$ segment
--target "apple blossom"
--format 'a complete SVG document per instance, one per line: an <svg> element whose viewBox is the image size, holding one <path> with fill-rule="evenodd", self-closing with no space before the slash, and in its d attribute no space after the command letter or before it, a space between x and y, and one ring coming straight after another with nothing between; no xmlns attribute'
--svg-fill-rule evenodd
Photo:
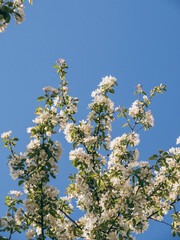
<svg viewBox="0 0 180 240"><path fill-rule="evenodd" d="M58 88L44 87L45 94L36 100L45 101L45 105L37 108L35 113L37 117L33 120L34 126L26 129L31 135L31 139L24 153L17 154L14 150L18 138L10 138L11 132L1 134L5 147L9 147L11 154L8 164L12 178L19 180L19 185L23 185L24 192L26 196L25 200L18 199L22 195L17 191L10 191L11 197L7 197L6 204L10 209L16 205L21 204L20 208L14 208L16 212L3 218L1 228L5 231L9 231L11 235L18 229L25 231L27 239L35 238L43 240L47 237L57 240L62 239L94 239L101 240L112 239L131 240L135 239L134 234L141 234L148 228L150 219L163 223L164 216L173 209L173 222L171 226L173 236L180 235L179 213L176 208L176 203L180 200L179 196L180 182L180 147L172 148L167 151L160 150L146 161L140 161L138 146L140 142L140 136L139 132L141 129L148 130L154 126L154 119L150 110L148 109L152 99L156 94L164 92L167 88L163 85L157 86L151 91L149 97L144 91L139 83L136 93L138 97L129 108L121 107L115 108L113 101L109 98L109 94L113 94L117 79L111 76L103 78L97 89L91 93L92 101L89 105L89 113L86 119L78 122L74 118L77 108L78 99L69 96L68 84L65 78L67 66L65 60L60 59L54 66L60 78L60 84ZM68 154L72 164L78 171L74 174L69 176L70 183L65 196L59 197L59 190L49 184L51 177L55 179L58 172L58 162L62 154L61 142L52 140L52 136L57 133L58 129L64 133L66 141L73 144L73 150ZM128 127L127 131L111 140L112 123L117 115L125 120L123 127ZM71 214L75 208L71 203L75 200L78 209L83 213L79 219L74 220ZM178 137L176 144L180 142ZM155 161L154 165L149 163Z"/></svg>

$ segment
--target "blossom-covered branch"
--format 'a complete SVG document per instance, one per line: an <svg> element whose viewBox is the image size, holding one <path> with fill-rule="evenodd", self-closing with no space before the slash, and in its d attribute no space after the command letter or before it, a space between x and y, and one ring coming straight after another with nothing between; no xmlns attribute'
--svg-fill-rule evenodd
<svg viewBox="0 0 180 240"><path fill-rule="evenodd" d="M0 0L0 33L4 32L6 27L7 27L10 21L12 16L14 16L14 18L17 24L19 24L23 22L25 18L24 15L24 6L23 4L24 0L18 0L8 1ZM29 1L32 5L32 0L30 0Z"/></svg>
<svg viewBox="0 0 180 240"><path fill-rule="evenodd" d="M9 206L15 212L2 220L6 223L2 230L10 232L10 238L17 229L25 231L28 240L35 238L43 240L47 237L54 240L63 239L69 240L78 238L103 240L110 239L130 240L135 239L132 234L139 234L144 232L148 227L149 220L165 223L162 218L173 208L173 224L166 223L172 228L173 236L180 236L179 213L176 208L176 204L179 200L180 180L180 147L172 148L167 151L160 150L146 161L140 161L138 147L140 140L140 130L148 130L154 126L154 118L149 107L154 96L166 91L166 86L162 84L153 88L148 95L138 83L135 94L137 98L128 109L122 106L116 107L109 95L116 93L114 89L117 84L117 79L111 76L103 78L96 90L92 92L92 101L89 105L89 113L86 119L77 122L74 116L77 111L78 99L70 96L66 75L67 65L64 59L59 59L54 66L59 76L60 83L57 88L49 86L43 88L45 94L36 100L44 102L44 105L37 107L35 112L37 116L33 121L34 125L26 130L31 134L31 141L27 146L26 152L18 155L14 150L18 138L11 138L11 131L2 134L4 146L9 148L10 152L9 161L10 173L13 179L18 179L20 185L24 185L25 200L17 200L17 198L7 198ZM68 154L72 164L77 170L75 174L69 176L70 182L65 196L59 198L59 191L54 187L49 185L51 177L55 179L58 172L58 162L62 154L62 150L60 142L51 137L63 130L67 142L73 143L73 150ZM111 140L112 123L118 117L124 119L127 131ZM73 211L72 199L76 200L77 206L82 212L82 216L76 220L70 215ZM15 208L15 204L21 204L21 208ZM180 136L176 142L180 144ZM14 219L9 221L9 217Z"/></svg>

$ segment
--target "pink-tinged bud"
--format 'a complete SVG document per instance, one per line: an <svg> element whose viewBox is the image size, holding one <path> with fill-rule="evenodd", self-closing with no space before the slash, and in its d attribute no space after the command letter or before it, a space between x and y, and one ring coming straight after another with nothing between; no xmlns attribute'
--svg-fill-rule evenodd
<svg viewBox="0 0 180 240"><path fill-rule="evenodd" d="M60 58L59 60L62 65L65 64L65 60Z"/></svg>
<svg viewBox="0 0 180 240"><path fill-rule="evenodd" d="M143 87L139 84L138 83L137 88Z"/></svg>
<svg viewBox="0 0 180 240"><path fill-rule="evenodd" d="M58 63L60 62L56 61L57 64L60 64Z"/></svg>
<svg viewBox="0 0 180 240"><path fill-rule="evenodd" d="M119 104L119 107L116 107L115 110L117 112L121 112L121 106Z"/></svg>
<svg viewBox="0 0 180 240"><path fill-rule="evenodd" d="M65 86L64 85L62 89L67 92L70 90Z"/></svg>
<svg viewBox="0 0 180 240"><path fill-rule="evenodd" d="M137 88L139 93L143 92L142 91L142 86L143 85L139 84L134 88Z"/></svg>

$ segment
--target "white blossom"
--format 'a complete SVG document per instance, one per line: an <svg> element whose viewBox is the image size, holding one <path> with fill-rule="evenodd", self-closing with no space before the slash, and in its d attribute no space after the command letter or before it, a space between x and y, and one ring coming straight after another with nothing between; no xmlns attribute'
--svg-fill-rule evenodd
<svg viewBox="0 0 180 240"><path fill-rule="evenodd" d="M16 224L20 225L21 223L21 219L23 212L23 208L18 208L18 209L15 214L15 216Z"/></svg>
<svg viewBox="0 0 180 240"><path fill-rule="evenodd" d="M130 135L126 138L131 142L129 143L134 145L132 146L137 146L138 145L140 141L139 138L139 134L132 132L134 133L128 134Z"/></svg>
<svg viewBox="0 0 180 240"><path fill-rule="evenodd" d="M11 189L10 194L11 195L15 195L13 196L17 197L24 195L19 191L12 191Z"/></svg>
<svg viewBox="0 0 180 240"><path fill-rule="evenodd" d="M27 146L27 150L32 150L30 149L36 148L40 146L40 141L38 139L34 139L30 141L30 142Z"/></svg>
<svg viewBox="0 0 180 240"><path fill-rule="evenodd" d="M114 86L114 83L118 80L114 77L110 76L108 77L107 75L104 79L103 77L102 80L98 86L101 86L99 87L106 85L109 89L113 84Z"/></svg>
<svg viewBox="0 0 180 240"><path fill-rule="evenodd" d="M142 105L141 107L141 102L139 100L135 100L137 101L133 102L132 106L129 108L129 115L134 118L135 117L140 113L143 112Z"/></svg>
<svg viewBox="0 0 180 240"><path fill-rule="evenodd" d="M65 128L64 131L64 132L66 139L69 143L73 141L72 135L72 131L73 131L75 126L74 125L73 123L68 123Z"/></svg>
<svg viewBox="0 0 180 240"><path fill-rule="evenodd" d="M145 115L145 123L147 123L152 126L151 127L155 126L154 125L154 119L150 110L148 110Z"/></svg>
<svg viewBox="0 0 180 240"><path fill-rule="evenodd" d="M127 139L127 135L125 132L121 137L117 137L113 140L111 141L110 145L110 149L113 150L115 148L119 147L123 141L125 141Z"/></svg>
<svg viewBox="0 0 180 240"><path fill-rule="evenodd" d="M34 230L29 228L27 232L26 233L27 240L31 240L35 235Z"/></svg>
<svg viewBox="0 0 180 240"><path fill-rule="evenodd" d="M5 219L1 218L0 221L0 228L7 227L8 225L7 221Z"/></svg>
<svg viewBox="0 0 180 240"><path fill-rule="evenodd" d="M3 138L9 138L12 132L13 131L7 131L9 132L5 132L1 134L1 138L5 139Z"/></svg>
<svg viewBox="0 0 180 240"><path fill-rule="evenodd" d="M178 145L180 142L180 135L177 139L176 144Z"/></svg>

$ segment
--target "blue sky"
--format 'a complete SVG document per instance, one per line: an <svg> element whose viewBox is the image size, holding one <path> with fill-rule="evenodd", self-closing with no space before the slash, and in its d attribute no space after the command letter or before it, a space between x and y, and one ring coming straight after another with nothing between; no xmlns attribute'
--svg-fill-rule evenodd
<svg viewBox="0 0 180 240"><path fill-rule="evenodd" d="M145 160L160 149L168 150L171 146L175 146L176 139L180 134L179 120L180 116L179 106L180 70L180 0L174 0L75 0L52 0L45 0L41 1L35 0L33 7L25 1L25 9L26 19L19 27L12 21L4 34L0 34L0 62L1 84L0 106L1 110L0 127L1 132L12 130L14 135L20 139L17 149L18 152L24 151L29 139L26 128L31 126L35 108L40 104L35 99L43 94L42 87L50 85L56 87L58 83L58 77L52 67L58 58L64 58L69 66L68 77L71 96L77 96L80 100L79 106L78 119L86 118L88 104L91 100L90 93L95 90L102 77L108 75L115 76L118 80L118 85L114 99L116 106L120 104L129 107L135 99L133 95L134 88L139 82L147 92L157 85L162 83L167 85L167 92L153 100L151 107L155 120L155 126L150 132L141 132L140 156L141 160ZM7 163L8 152L1 145L0 155L1 183L0 202L1 216L6 213L3 204L3 198L11 189L18 190L17 183L10 179ZM68 174L74 171L68 158L68 152L73 148L63 140L63 135L59 135L58 139L62 142L64 149L64 154L60 163L60 173L52 183L63 193L67 185ZM137 236L137 240L164 240L179 239L171 237L171 229L160 223L150 223L149 229L142 235ZM113 137L123 134L121 126L123 120L119 120L114 126ZM23 236L17 236L13 240L22 240Z"/></svg>

